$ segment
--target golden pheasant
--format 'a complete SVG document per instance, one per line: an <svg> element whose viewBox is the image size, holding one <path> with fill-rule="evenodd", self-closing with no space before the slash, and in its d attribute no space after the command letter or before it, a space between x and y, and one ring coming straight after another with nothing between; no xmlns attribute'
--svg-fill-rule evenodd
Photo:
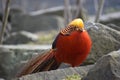
<svg viewBox="0 0 120 80"><path fill-rule="evenodd" d="M84 25L83 21L79 18L78 18L76 19L75 19L68 24L66 28L61 30L59 34L57 36L52 45L52 49L51 49L47 52L42 55L39 55L27 63L23 70L21 72L18 76L19 77L24 75L38 72L43 71L47 71L57 69L60 65L62 63L67 63L71 65L72 67L79 66L86 58L90 51L92 42L90 37L84 27Z"/></svg>

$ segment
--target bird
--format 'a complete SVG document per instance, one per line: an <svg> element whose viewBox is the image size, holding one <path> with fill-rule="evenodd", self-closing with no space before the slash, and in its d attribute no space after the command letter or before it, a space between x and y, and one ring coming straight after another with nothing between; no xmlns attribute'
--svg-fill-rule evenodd
<svg viewBox="0 0 120 80"><path fill-rule="evenodd" d="M61 63L66 63L71 65L71 67L76 67L82 64L82 63L87 57L90 52L92 45L92 41L89 34L88 33L86 29L85 31L84 23L82 19L80 18L75 18L77 19L73 19L65 28L60 30L60 31L56 37L52 44L52 46L50 50L41 55L36 56L36 57L29 61L28 62L25 66L17 76L18 77L19 77L29 74L45 71L48 71L58 69Z"/></svg>

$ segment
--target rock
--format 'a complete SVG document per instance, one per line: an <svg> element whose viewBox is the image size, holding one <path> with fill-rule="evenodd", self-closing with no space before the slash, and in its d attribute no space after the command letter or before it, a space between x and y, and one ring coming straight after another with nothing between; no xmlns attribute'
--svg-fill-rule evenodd
<svg viewBox="0 0 120 80"><path fill-rule="evenodd" d="M20 45L0 45L0 48L13 50L14 51L18 50L19 51L27 51L25 52L30 51L39 51L46 50L51 48L51 45L26 45L22 44Z"/></svg>
<svg viewBox="0 0 120 80"><path fill-rule="evenodd" d="M59 7L54 7L46 9L39 10L30 12L29 15L35 16L36 15L44 15L42 14L49 15L54 15L63 16L64 14L64 6L57 6ZM69 9L76 10L74 9L76 8L72 7Z"/></svg>
<svg viewBox="0 0 120 80"><path fill-rule="evenodd" d="M109 27L114 29L120 31L120 26L115 25L117 24L110 24L112 23L106 25L109 26Z"/></svg>
<svg viewBox="0 0 120 80"><path fill-rule="evenodd" d="M111 13L101 16L100 21L100 23L107 25L108 24L114 24L120 27L120 22L119 24L120 20L120 12L113 12L115 13Z"/></svg>
<svg viewBox="0 0 120 80"><path fill-rule="evenodd" d="M28 14L24 14L23 13L19 14L13 14L12 19L12 24L11 22L12 26L12 32L14 32L24 30L30 32L38 32L44 30L44 31L51 30L56 30L62 27L64 27L64 21L62 17L53 15L40 15L32 16Z"/></svg>
<svg viewBox="0 0 120 80"><path fill-rule="evenodd" d="M38 36L32 33L25 31L21 31L19 32L15 32L10 35L6 40L5 42L4 40L4 44L23 44L27 43L31 41L33 42L38 40Z"/></svg>
<svg viewBox="0 0 120 80"><path fill-rule="evenodd" d="M13 66L14 64L14 60L13 61L14 58L14 54L13 56L14 52L10 51L7 49L0 49L0 76L1 78L5 78L5 80L7 76L8 80L12 74L11 75L11 70L14 70ZM11 59L12 57L13 59ZM13 74L14 74L14 73L13 72ZM9 76L8 77L8 75L9 75Z"/></svg>
<svg viewBox="0 0 120 80"><path fill-rule="evenodd" d="M14 48L9 48L5 47L7 48L0 46L0 77L6 79L7 80L11 80L11 78L15 77L18 72L19 71L20 71L22 65L22 68L24 64L30 59L34 56L38 54L39 53L43 53L44 50L38 49L40 50L36 49L32 50L34 49L27 49L29 48L26 49L25 47L21 49L20 47L20 49L18 48L12 49ZM23 47L22 45L21 47Z"/></svg>
<svg viewBox="0 0 120 80"><path fill-rule="evenodd" d="M88 71L92 66L92 65L88 66L85 66L72 68L70 67L71 68L60 69L49 71L41 72L33 74L28 74L30 75L23 76L18 79L14 79L17 80L63 80L67 77L75 74L81 75L79 76L81 77L85 76Z"/></svg>
<svg viewBox="0 0 120 80"><path fill-rule="evenodd" d="M6 79L0 78L0 80L4 80Z"/></svg>
<svg viewBox="0 0 120 80"><path fill-rule="evenodd" d="M90 54L84 64L90 64L95 62L101 57L106 54L107 54L112 51L114 51L120 49L120 32L114 29L107 26L103 25L99 23L97 23L93 25L94 26L90 28L86 28L88 29L88 33L90 34L92 41L92 48ZM89 27L92 25L88 24L90 25L85 25ZM95 26L99 29L94 28Z"/></svg>
<svg viewBox="0 0 120 80"><path fill-rule="evenodd" d="M94 66L90 69L88 73L82 80L120 80L120 50L116 51L114 51L109 54L106 55L99 59Z"/></svg>

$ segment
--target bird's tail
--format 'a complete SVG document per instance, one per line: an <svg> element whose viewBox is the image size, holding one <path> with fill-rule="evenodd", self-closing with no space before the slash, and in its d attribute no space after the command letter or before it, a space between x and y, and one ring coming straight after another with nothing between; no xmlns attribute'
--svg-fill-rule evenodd
<svg viewBox="0 0 120 80"><path fill-rule="evenodd" d="M44 71L54 70L58 68L61 63L57 62L54 55L55 53L55 51L51 50L47 52L42 55L40 55L28 62L25 66L17 76L17 77L21 77L21 76L33 73Z"/></svg>

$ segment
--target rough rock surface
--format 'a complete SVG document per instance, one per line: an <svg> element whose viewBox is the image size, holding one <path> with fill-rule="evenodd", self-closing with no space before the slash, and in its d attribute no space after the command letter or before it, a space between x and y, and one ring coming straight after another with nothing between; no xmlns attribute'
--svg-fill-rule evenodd
<svg viewBox="0 0 120 80"><path fill-rule="evenodd" d="M93 63L95 62L102 56L109 53L109 52L114 51L120 49L120 33L119 31L114 29L115 28L111 28L108 26L103 25L101 24L97 23L93 25L92 26L95 26L93 27L92 28L88 28L88 31L91 37L92 41L92 47L91 52L88 58L85 62L87 64ZM92 25L88 25L89 24L85 25L89 27L90 26ZM94 27L95 27L96 25L97 29L95 28Z"/></svg>
<svg viewBox="0 0 120 80"><path fill-rule="evenodd" d="M120 26L120 12L116 12L114 13L110 13L106 15L103 15L100 19L100 23L107 25L108 24L114 24L118 26Z"/></svg>
<svg viewBox="0 0 120 80"><path fill-rule="evenodd" d="M4 80L6 79L0 78L0 80Z"/></svg>
<svg viewBox="0 0 120 80"><path fill-rule="evenodd" d="M74 74L79 74L81 78L82 77L85 76L90 68L93 66L91 64L90 66L78 67L73 68L69 67L71 68L60 69L49 71L36 73L34 74L28 75L21 77L18 79L15 80L62 80L66 78L68 76L70 76Z"/></svg>
<svg viewBox="0 0 120 80"><path fill-rule="evenodd" d="M11 71L10 73L11 69L15 69L13 67L14 64L13 63L14 60L10 58L12 58L14 57L13 54L15 52L10 51L7 49L0 49L0 76L1 78L5 78L8 77L9 78L11 75ZM10 76L8 76L8 75L9 75Z"/></svg>
<svg viewBox="0 0 120 80"><path fill-rule="evenodd" d="M4 44L23 44L27 43L31 41L33 42L38 40L38 36L30 32L24 31L18 31L20 32L15 32L13 33L7 38L6 39L4 42Z"/></svg>
<svg viewBox="0 0 120 80"><path fill-rule="evenodd" d="M28 14L14 14L12 17L12 22L11 23L12 27L12 31L14 32L23 30L31 32L36 32L44 30L48 31L46 30L56 30L62 27L64 27L64 21L62 17L53 15L41 15L31 16Z"/></svg>
<svg viewBox="0 0 120 80"><path fill-rule="evenodd" d="M115 25L117 24L110 24L112 23L106 25L116 30L120 31L120 26Z"/></svg>
<svg viewBox="0 0 120 80"><path fill-rule="evenodd" d="M109 54L104 56L98 60L94 66L90 69L86 77L85 77L81 80L120 80L120 50L116 51L114 51Z"/></svg>
<svg viewBox="0 0 120 80"><path fill-rule="evenodd" d="M24 49L26 48L20 49L16 48L18 49L10 49L4 48L0 48L0 77L5 79L9 80L14 77L15 77L15 76L21 68L21 66L27 62L27 60L32 59L30 58L38 54L39 53L41 53L45 51L43 50L37 50L39 49L35 50L37 49L32 50Z"/></svg>

